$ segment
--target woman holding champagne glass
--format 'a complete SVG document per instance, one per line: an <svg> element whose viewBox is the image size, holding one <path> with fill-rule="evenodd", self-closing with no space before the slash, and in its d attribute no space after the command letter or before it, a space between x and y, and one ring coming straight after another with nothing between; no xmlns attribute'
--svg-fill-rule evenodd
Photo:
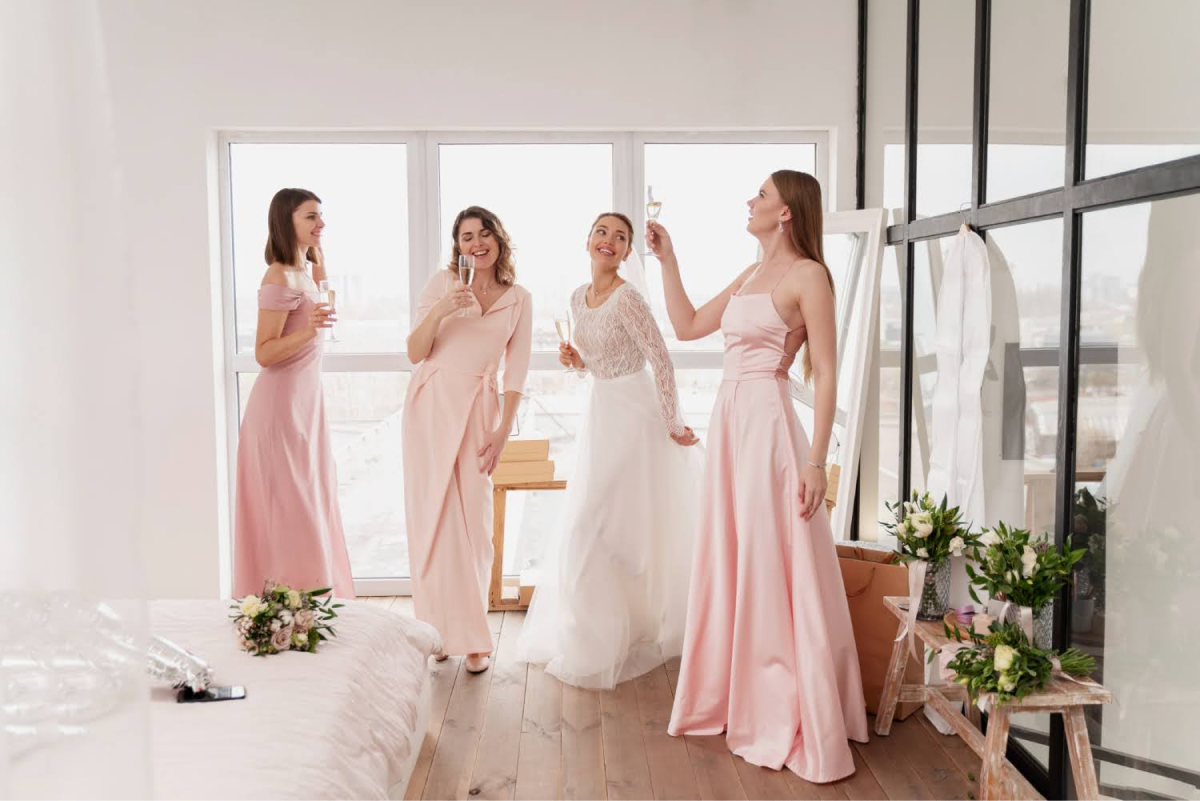
<svg viewBox="0 0 1200 801"><path fill-rule="evenodd" d="M408 357L417 367L409 384L402 420L406 523L415 615L438 628L442 638L441 660L450 655L467 655L466 669L474 674L489 668L492 641L486 618L492 555L492 475L508 438L529 368L532 342L531 293L516 284L512 245L500 220L489 210L473 205L458 214L452 226L452 257L425 285L407 344ZM504 405L498 397L497 372L504 357Z"/></svg>
<svg viewBox="0 0 1200 801"><path fill-rule="evenodd" d="M645 298L645 279L632 244L632 222L622 213L604 213L595 220L586 242L592 280L572 293L571 315L558 317L561 363L592 377L561 529L552 537L518 643L518 659L546 664L546 671L567 684L605 690L649 671L681 653L695 517L703 465L695 434L681 420L674 370L663 338ZM574 316L576 346L569 344L569 317Z"/></svg>
<svg viewBox="0 0 1200 801"><path fill-rule="evenodd" d="M263 368L256 378L239 431L235 506L234 591L239 596L261 593L268 578L306 591L330 586L338 597L355 597L338 503L336 470L324 408L321 379L322 334L335 320L328 305L319 302L318 283L326 280L321 243L323 227L318 196L304 189L281 189L272 199L268 215L269 234L264 257L269 266L259 290L255 358ZM312 263L311 275L305 261Z"/></svg>
<svg viewBox="0 0 1200 801"><path fill-rule="evenodd" d="M764 260L743 270L721 294L695 309L685 292L671 237L660 224L648 225L648 244L661 261L669 316L680 340L695 340L721 329L725 344L723 379L712 414L704 489L688 605L687 632L668 734L725 735L729 749L750 763L775 769L786 767L811 783L833 782L856 770L849 740L867 742L866 710L848 607L824 504L826 459L836 403L836 342L833 280L823 258L821 189L816 179L805 173L782 169L772 174L749 202L748 230L761 244ZM811 445L792 406L784 367L804 341L804 379L814 383L815 419Z"/></svg>

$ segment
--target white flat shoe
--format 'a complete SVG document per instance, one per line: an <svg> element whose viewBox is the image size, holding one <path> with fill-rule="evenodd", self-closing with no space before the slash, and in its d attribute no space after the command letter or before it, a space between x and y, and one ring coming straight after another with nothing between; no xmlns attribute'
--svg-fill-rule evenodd
<svg viewBox="0 0 1200 801"><path fill-rule="evenodd" d="M470 673L476 674L484 672L490 668L490 656L480 656L478 657L467 657L465 663L465 669Z"/></svg>

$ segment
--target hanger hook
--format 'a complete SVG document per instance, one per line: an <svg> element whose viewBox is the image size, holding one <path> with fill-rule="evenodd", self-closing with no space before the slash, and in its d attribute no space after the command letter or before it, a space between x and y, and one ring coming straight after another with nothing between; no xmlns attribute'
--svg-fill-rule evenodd
<svg viewBox="0 0 1200 801"><path fill-rule="evenodd" d="M968 229L971 227L965 215L965 207L969 208L971 204L968 200L959 205L958 211L962 226Z"/></svg>

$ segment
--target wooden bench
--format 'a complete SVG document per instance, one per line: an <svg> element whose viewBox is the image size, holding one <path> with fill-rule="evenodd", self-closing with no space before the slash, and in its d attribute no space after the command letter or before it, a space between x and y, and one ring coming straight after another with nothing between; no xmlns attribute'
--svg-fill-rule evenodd
<svg viewBox="0 0 1200 801"><path fill-rule="evenodd" d="M489 589L489 611L500 611L523 610L528 608L534 588L530 585L521 585L519 577L509 580L508 585L503 575L503 561L505 532L506 498L508 491L564 490L568 484L564 479L538 482L495 482L493 489L493 540L494 552L491 579ZM506 586L511 592L505 592Z"/></svg>
<svg viewBox="0 0 1200 801"><path fill-rule="evenodd" d="M932 706L982 759L981 799L1041 799L1040 795L1006 758L1010 716L1017 712L1056 713L1063 715L1071 766L1078 799L1096 799L1100 797L1083 707L1087 705L1111 703L1112 693L1098 684L1081 685L1058 676L1053 677L1043 690L999 706L991 705L986 739L978 728L979 712L969 699L965 688L956 684L939 685L903 684L902 679L908 656L908 641L906 636L895 643L889 664L875 727L877 736L889 735L897 703L903 702L923 702ZM945 636L942 621L916 621L916 636L925 645L935 650L953 642ZM903 622L907 619L908 598L891 596L884 599L885 607ZM970 719L956 708L958 702L966 702Z"/></svg>

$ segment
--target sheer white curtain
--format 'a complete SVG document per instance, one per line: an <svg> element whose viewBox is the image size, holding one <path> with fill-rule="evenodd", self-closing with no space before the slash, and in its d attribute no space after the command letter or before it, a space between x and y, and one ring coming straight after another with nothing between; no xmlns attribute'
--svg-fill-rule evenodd
<svg viewBox="0 0 1200 801"><path fill-rule="evenodd" d="M3 730L0 739L0 797L145 797L153 795L144 647L146 615L138 539L137 474L141 447L137 405L139 376L132 308L134 278L127 255L98 12L94 1L4 3L0 39L0 260L5 303L0 322L4 356L0 386L0 684Z"/></svg>

